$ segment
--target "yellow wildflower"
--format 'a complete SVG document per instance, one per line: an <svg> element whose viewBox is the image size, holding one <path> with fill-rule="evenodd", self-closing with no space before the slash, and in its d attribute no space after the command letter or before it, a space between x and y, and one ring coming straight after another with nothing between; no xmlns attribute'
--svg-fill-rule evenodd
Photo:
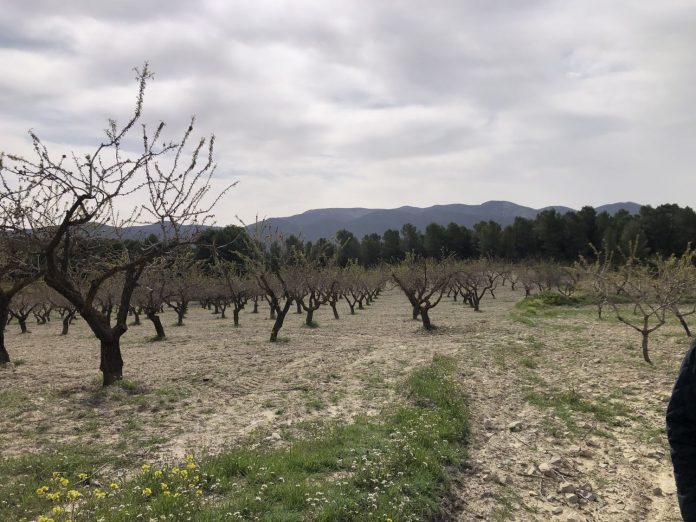
<svg viewBox="0 0 696 522"><path fill-rule="evenodd" d="M197 496L202 496L203 493L201 489L196 489L195 494Z"/></svg>
<svg viewBox="0 0 696 522"><path fill-rule="evenodd" d="M94 493L95 497L99 499L102 499L106 497L106 493L100 490L100 489L96 489Z"/></svg>
<svg viewBox="0 0 696 522"><path fill-rule="evenodd" d="M60 514L66 511L65 510L63 507L59 506L56 506L52 508L52 512L55 516L56 515Z"/></svg>
<svg viewBox="0 0 696 522"><path fill-rule="evenodd" d="M163 474L161 470L157 470L153 473L154 477L158 478L163 476Z"/></svg>
<svg viewBox="0 0 696 522"><path fill-rule="evenodd" d="M188 454L186 457L186 460L189 461L189 462L194 460L194 458L192 454Z"/></svg>
<svg viewBox="0 0 696 522"><path fill-rule="evenodd" d="M141 467L142 471L145 472L149 471L151 467L147 464L143 464Z"/></svg>
<svg viewBox="0 0 696 522"><path fill-rule="evenodd" d="M61 478L59 481L61 487L67 487L69 484L69 480L65 478Z"/></svg>
<svg viewBox="0 0 696 522"><path fill-rule="evenodd" d="M178 467L173 467L171 471L171 475L175 476L179 474L180 470Z"/></svg>
<svg viewBox="0 0 696 522"><path fill-rule="evenodd" d="M52 493L48 493L46 496L47 499L52 501L56 501L60 499L61 497L61 493L59 492L56 492Z"/></svg>
<svg viewBox="0 0 696 522"><path fill-rule="evenodd" d="M160 486L162 491L167 491L169 488L168 484L164 483L161 483Z"/></svg>
<svg viewBox="0 0 696 522"><path fill-rule="evenodd" d="M151 488L147 487L144 487L142 491L143 496L148 497L152 495L152 491Z"/></svg>
<svg viewBox="0 0 696 522"><path fill-rule="evenodd" d="M119 489L119 485L117 483L113 482L112 482L109 487L113 490L117 490Z"/></svg>
<svg viewBox="0 0 696 522"><path fill-rule="evenodd" d="M42 515L40 515L37 520L37 522L55 522L55 520L53 518Z"/></svg>
<svg viewBox="0 0 696 522"><path fill-rule="evenodd" d="M186 479L188 476L188 471L186 470L182 470L180 473L180 474L183 479Z"/></svg>
<svg viewBox="0 0 696 522"><path fill-rule="evenodd" d="M88 474L84 473L80 473L78 476L79 480L84 480L88 478Z"/></svg>
<svg viewBox="0 0 696 522"><path fill-rule="evenodd" d="M52 474L52 478L57 479L61 478L62 477L62 473L60 472L53 472Z"/></svg>
<svg viewBox="0 0 696 522"><path fill-rule="evenodd" d="M69 500L73 501L82 496L82 494L78 491L73 489L73 490L68 491L66 495Z"/></svg>
<svg viewBox="0 0 696 522"><path fill-rule="evenodd" d="M171 496L171 492L167 490L165 492L164 490L163 496L167 497Z"/></svg>
<svg viewBox="0 0 696 522"><path fill-rule="evenodd" d="M49 491L49 487L47 486L43 486L35 490L37 495L42 495Z"/></svg>
<svg viewBox="0 0 696 522"><path fill-rule="evenodd" d="M196 465L195 463L191 462L189 462L186 467L187 469L191 470L195 470L197 466Z"/></svg>

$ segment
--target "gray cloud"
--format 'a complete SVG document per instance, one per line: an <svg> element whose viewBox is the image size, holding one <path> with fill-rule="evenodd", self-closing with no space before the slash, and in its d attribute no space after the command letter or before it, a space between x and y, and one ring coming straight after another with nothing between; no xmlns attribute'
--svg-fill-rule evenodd
<svg viewBox="0 0 696 522"><path fill-rule="evenodd" d="M195 113L200 131L217 134L220 183L234 179L242 181L219 212L219 222L232 222L236 213L250 221L254 215L282 215L325 206L395 206L508 199L536 206L597 204L621 200L691 204L692 167L696 164L695 130L691 96L696 74L696 6L689 0L603 2L599 0L442 1L254 1L54 2L47 1L7 2L0 23L0 58L5 68L0 80L0 141L4 150L21 151L28 147L24 131L31 127L58 149L81 149L98 142L107 117L127 118L135 96L132 68L149 59L157 75L145 98L147 121L165 120L175 135Z"/></svg>

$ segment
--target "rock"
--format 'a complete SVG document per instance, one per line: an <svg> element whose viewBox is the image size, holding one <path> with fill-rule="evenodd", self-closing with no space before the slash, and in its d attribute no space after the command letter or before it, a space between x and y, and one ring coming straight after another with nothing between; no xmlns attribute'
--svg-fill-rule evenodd
<svg viewBox="0 0 696 522"><path fill-rule="evenodd" d="M536 466L535 468L534 464L530 464L528 468L524 471L527 476L531 476L535 475L536 471Z"/></svg>
<svg viewBox="0 0 696 522"><path fill-rule="evenodd" d="M563 512L563 508L559 507L554 507L556 508L553 508L551 512L552 512L553 515L559 515Z"/></svg>
<svg viewBox="0 0 696 522"><path fill-rule="evenodd" d="M588 439L587 442L586 442L588 446L596 448L599 448L600 446L597 442L591 439Z"/></svg>
<svg viewBox="0 0 696 522"><path fill-rule="evenodd" d="M507 427L512 432L517 432L522 431L523 427L523 423L520 421L512 421L514 422L509 423Z"/></svg>
<svg viewBox="0 0 696 522"><path fill-rule="evenodd" d="M565 500L570 504L577 504L579 500L578 496L574 493L567 493L565 496Z"/></svg>
<svg viewBox="0 0 696 522"><path fill-rule="evenodd" d="M541 473L546 476L552 476L553 474L553 466L549 463L544 463L540 464L538 468Z"/></svg>
<svg viewBox="0 0 696 522"><path fill-rule="evenodd" d="M560 456L556 455L553 455L549 461L549 463L553 466L557 466L561 464L562 463L562 459Z"/></svg>
<svg viewBox="0 0 696 522"><path fill-rule="evenodd" d="M602 359L601 358L597 358L592 361L596 364L598 364L602 363Z"/></svg>
<svg viewBox="0 0 696 522"><path fill-rule="evenodd" d="M496 431L497 427L494 422L490 419L485 419L483 424L485 429L488 431Z"/></svg>
<svg viewBox="0 0 696 522"><path fill-rule="evenodd" d="M273 440L279 440L281 439L281 435L279 433L275 432L274 432L270 435L270 439Z"/></svg>
<svg viewBox="0 0 696 522"><path fill-rule="evenodd" d="M581 519L576 516L572 515L569 515L566 520L566 522L581 522Z"/></svg>
<svg viewBox="0 0 696 522"><path fill-rule="evenodd" d="M654 488L653 487L652 494L656 496L661 496L663 495L663 491L659 486Z"/></svg>
<svg viewBox="0 0 696 522"><path fill-rule="evenodd" d="M570 483L568 482L562 482L559 487L558 491L561 493L575 493L576 491L576 487Z"/></svg>

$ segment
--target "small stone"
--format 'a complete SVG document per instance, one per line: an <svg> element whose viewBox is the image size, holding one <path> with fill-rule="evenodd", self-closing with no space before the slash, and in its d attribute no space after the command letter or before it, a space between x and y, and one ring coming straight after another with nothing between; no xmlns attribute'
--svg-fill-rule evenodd
<svg viewBox="0 0 696 522"><path fill-rule="evenodd" d="M581 519L573 515L569 515L566 520L566 522L581 522Z"/></svg>
<svg viewBox="0 0 696 522"><path fill-rule="evenodd" d="M552 512L553 515L559 515L563 512L563 508L559 507L554 507L556 508L553 508L551 512Z"/></svg>
<svg viewBox="0 0 696 522"><path fill-rule="evenodd" d="M570 483L568 482L562 482L559 487L559 492L562 493L575 493L576 491L576 487Z"/></svg>
<svg viewBox="0 0 696 522"><path fill-rule="evenodd" d="M549 461L549 463L553 466L557 466L562 463L562 459L560 456L556 455L553 455Z"/></svg>
<svg viewBox="0 0 696 522"><path fill-rule="evenodd" d="M507 425L508 429L512 432L518 432L522 430L523 428L523 423L520 421L514 421Z"/></svg>
<svg viewBox="0 0 696 522"><path fill-rule="evenodd" d="M652 491L653 495L658 496L662 496L663 494L663 490L659 487L654 487Z"/></svg>
<svg viewBox="0 0 696 522"><path fill-rule="evenodd" d="M553 466L550 465L552 464L547 463L543 463L539 465L539 470L543 475L548 476L552 476L553 474Z"/></svg>
<svg viewBox="0 0 696 522"><path fill-rule="evenodd" d="M565 496L565 500L570 504L577 504L579 500L578 496L574 493L567 493Z"/></svg>
<svg viewBox="0 0 696 522"><path fill-rule="evenodd" d="M598 364L602 363L602 359L601 358L597 358L592 361L596 364Z"/></svg>
<svg viewBox="0 0 696 522"><path fill-rule="evenodd" d="M273 432L270 437L271 440L279 440L281 439L281 435L279 433L275 432Z"/></svg>
<svg viewBox="0 0 696 522"><path fill-rule="evenodd" d="M535 491L530 491L532 490L528 491L528 495L531 497L537 497L538 495L539 494Z"/></svg>
<svg viewBox="0 0 696 522"><path fill-rule="evenodd" d="M532 464L531 463L527 469L526 469L525 473L527 476L531 476L535 475L536 471L536 467Z"/></svg>

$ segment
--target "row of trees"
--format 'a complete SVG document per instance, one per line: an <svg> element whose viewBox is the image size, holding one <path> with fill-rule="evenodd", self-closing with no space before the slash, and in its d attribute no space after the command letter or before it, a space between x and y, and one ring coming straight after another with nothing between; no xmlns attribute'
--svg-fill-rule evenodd
<svg viewBox="0 0 696 522"><path fill-rule="evenodd" d="M315 242L305 242L294 235L285 239L288 245L302 250L309 259L331 258L335 256L341 267L353 260L367 267L402 261L409 254L436 259L452 257L460 259L477 259L481 257L492 257L517 262L532 259L572 263L580 256L592 256L591 245L608 245L610 250L636 248L636 255L642 259L655 255L667 256L683 252L690 243L696 242L696 213L689 207L682 208L672 203L654 208L645 205L636 216L622 210L613 215L603 212L598 214L592 207L584 207L579 211L562 214L552 209L541 212L534 219L516 218L512 224L504 227L493 221L480 222L471 229L451 222L447 227L433 222L421 231L411 224L406 224L399 230L390 229L381 234L369 234L360 239L348 230L339 230L331 241L323 238ZM230 236L245 232L243 228L229 227L224 231L209 231L208 238ZM207 251L203 249L200 255L205 256Z"/></svg>

